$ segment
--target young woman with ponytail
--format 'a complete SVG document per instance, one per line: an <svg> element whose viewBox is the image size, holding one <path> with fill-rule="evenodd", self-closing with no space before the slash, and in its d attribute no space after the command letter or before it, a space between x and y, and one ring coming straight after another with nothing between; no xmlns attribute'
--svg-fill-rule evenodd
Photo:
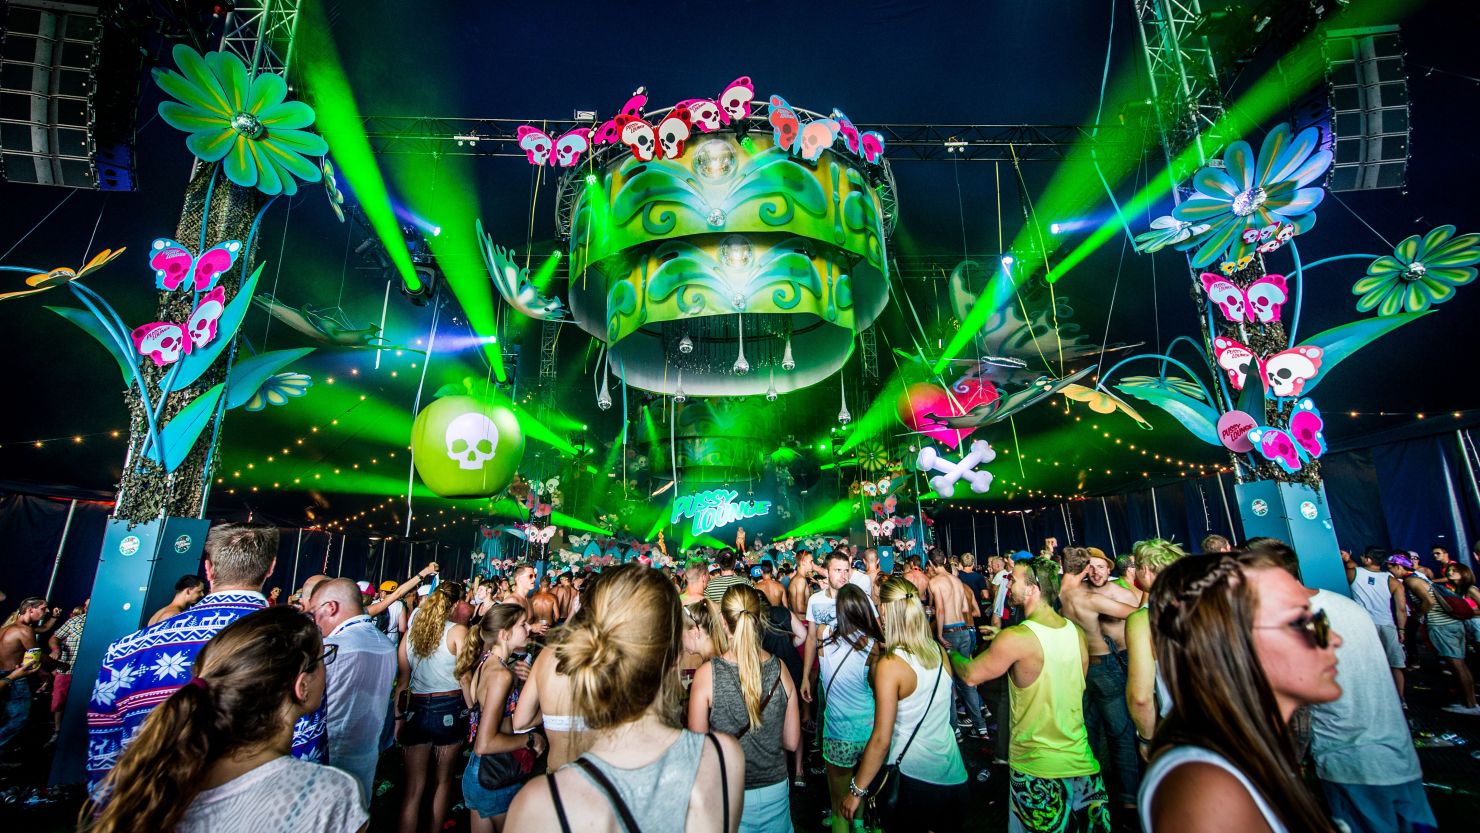
<svg viewBox="0 0 1480 833"><path fill-rule="evenodd" d="M354 777L340 770L290 757L294 721L320 707L325 686L324 666L332 660L313 621L293 607L271 607L242 617L220 631L197 656L191 681L154 709L98 790L102 804L86 804L79 825L87 833L129 833L142 830L182 833L258 833L349 833L369 826Z"/></svg>
<svg viewBox="0 0 1480 833"><path fill-rule="evenodd" d="M745 801L739 829L745 833L789 833L793 830L790 818L788 772L785 752L798 748L801 733L795 686L779 659L762 649L762 640L768 624L768 602L760 591L747 585L735 585L726 591L719 605L729 648L698 669L690 693L688 720L689 730L700 733L716 730L735 736L745 754Z"/></svg>
<svg viewBox="0 0 1480 833"><path fill-rule="evenodd" d="M527 646L529 635L527 610L511 603L491 606L465 640L454 671L462 684L466 701L470 708L470 736L472 751L462 777L464 803L471 809L470 823L474 833L502 832L508 807L523 784L519 782L494 787L480 780L481 760L484 756L517 753L530 772L535 760L545 749L543 738L536 731L518 735L512 733L511 718L519 697L519 686L512 668L512 654Z"/></svg>
<svg viewBox="0 0 1480 833"><path fill-rule="evenodd" d="M1342 642L1322 612L1312 612L1306 590L1267 554L1182 558L1161 572L1151 590L1149 614L1157 666L1168 686L1173 708L1157 728L1152 741L1151 764L1143 780L1138 802L1142 826L1147 833L1294 833L1333 833L1336 829L1321 805L1304 785L1289 720L1300 705L1330 702L1341 696L1335 650Z"/></svg>
<svg viewBox="0 0 1480 833"><path fill-rule="evenodd" d="M589 748L579 759L550 775L530 781L516 797L505 820L508 830L594 833L681 830L691 833L734 833L738 829L744 778L744 757L738 742L728 736L695 734L680 728L678 707L680 684L676 667L683 647L684 622L676 589L657 570L635 563L607 569L583 599L581 611L551 649L557 656L556 671L570 679L573 716L583 721Z"/></svg>
<svg viewBox="0 0 1480 833"><path fill-rule="evenodd" d="M435 779L429 829L440 832L448 814L453 794L453 769L466 736L466 706L455 668L469 629L450 620L456 598L446 584L428 594L411 616L407 635L398 645L397 709L398 717L397 738L403 750L406 779L399 828L402 833L416 833L430 764L435 756Z"/></svg>

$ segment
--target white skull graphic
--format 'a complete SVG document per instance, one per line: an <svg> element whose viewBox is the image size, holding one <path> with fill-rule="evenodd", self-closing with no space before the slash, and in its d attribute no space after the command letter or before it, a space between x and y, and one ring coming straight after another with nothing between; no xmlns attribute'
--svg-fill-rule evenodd
<svg viewBox="0 0 1480 833"><path fill-rule="evenodd" d="M452 420L446 430L445 439L448 458L457 461L461 469L470 470L480 469L493 457L499 438L498 429L491 419L480 413L464 413Z"/></svg>

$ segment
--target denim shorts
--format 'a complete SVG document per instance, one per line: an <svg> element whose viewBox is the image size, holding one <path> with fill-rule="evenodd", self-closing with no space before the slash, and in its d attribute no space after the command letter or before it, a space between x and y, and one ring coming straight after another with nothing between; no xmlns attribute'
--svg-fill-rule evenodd
<svg viewBox="0 0 1480 833"><path fill-rule="evenodd" d="M524 786L524 782L515 783L496 790L490 790L482 786L479 781L480 755L470 755L461 781L465 805L478 814L481 818L490 819L505 814L519 790Z"/></svg>
<svg viewBox="0 0 1480 833"><path fill-rule="evenodd" d="M1451 623L1428 623L1428 631L1429 639L1438 655L1443 658L1464 660L1466 651L1465 638L1465 627L1462 622L1456 621Z"/></svg>
<svg viewBox="0 0 1480 833"><path fill-rule="evenodd" d="M468 710L460 693L413 698L398 739L401 746L413 746L431 743L440 746L458 745L466 740L468 729Z"/></svg>

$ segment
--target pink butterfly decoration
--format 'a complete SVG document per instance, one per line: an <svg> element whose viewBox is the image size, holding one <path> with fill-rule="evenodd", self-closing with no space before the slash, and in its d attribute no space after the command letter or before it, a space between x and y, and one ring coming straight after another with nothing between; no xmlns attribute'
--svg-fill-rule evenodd
<svg viewBox="0 0 1480 833"><path fill-rule="evenodd" d="M1255 281L1246 289L1242 289L1215 273L1205 272L1200 275L1203 286L1211 301L1219 306L1228 321L1267 323L1279 320L1281 307L1289 299L1286 277L1276 274L1267 275Z"/></svg>
<svg viewBox="0 0 1480 833"><path fill-rule="evenodd" d="M171 322L153 322L139 326L132 331L131 336L135 349L138 353L151 359L157 367L164 367L177 361L183 355L189 354L196 348L205 346L217 336L219 320L225 309L224 288L219 286L200 297L185 327Z"/></svg>
<svg viewBox="0 0 1480 833"><path fill-rule="evenodd" d="M197 292L203 292L214 287L221 274L231 269L242 249L242 241L228 240L208 249L198 257L192 256L184 245L166 237L153 241L149 263L156 272L156 288L166 291L173 291L187 284L186 289Z"/></svg>
<svg viewBox="0 0 1480 833"><path fill-rule="evenodd" d="M702 132L712 132L719 129L721 125L748 118L750 114L750 104L754 97L754 87L749 77L741 77L730 83L716 100L702 99L689 99L679 102L677 106L686 107L690 112L692 125Z"/></svg>
<svg viewBox="0 0 1480 833"><path fill-rule="evenodd" d="M551 165L563 167L572 167L578 164L583 154L591 148L591 129L583 127L575 128L555 139L542 130L529 125L522 125L516 131L518 146L525 151L528 163L535 166Z"/></svg>
<svg viewBox="0 0 1480 833"><path fill-rule="evenodd" d="M1257 364L1267 392L1277 398L1290 398L1301 395L1306 383L1319 375L1323 353L1321 348L1308 345L1300 346L1279 352L1266 359L1260 359L1246 346L1232 338L1220 336L1214 338L1214 351L1217 364L1228 374L1232 387L1236 390L1243 390L1251 365Z"/></svg>
<svg viewBox="0 0 1480 833"><path fill-rule="evenodd" d="M616 122L622 116L627 116L639 119L648 99L644 87L640 87L623 106L616 117L600 125L594 133L592 141L593 146L621 142L620 127Z"/></svg>
<svg viewBox="0 0 1480 833"><path fill-rule="evenodd" d="M839 131L848 150L871 164L877 164L883 152L884 142L882 135L876 132L860 132L841 110L833 109L832 116L839 126Z"/></svg>

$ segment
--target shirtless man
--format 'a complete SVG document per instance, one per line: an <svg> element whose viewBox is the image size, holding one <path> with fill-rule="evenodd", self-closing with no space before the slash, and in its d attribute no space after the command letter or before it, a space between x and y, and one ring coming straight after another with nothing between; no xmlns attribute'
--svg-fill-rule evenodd
<svg viewBox="0 0 1480 833"><path fill-rule="evenodd" d="M929 580L921 568L921 558L917 555L910 555L907 559L907 566L903 576L915 585L920 593L921 601L927 608L933 605L929 593Z"/></svg>
<svg viewBox="0 0 1480 833"><path fill-rule="evenodd" d="M881 569L878 551L875 547L867 547L860 553L865 565L863 573L868 579L870 597L877 608L879 602L878 595L882 583L888 576L880 576Z"/></svg>
<svg viewBox="0 0 1480 833"><path fill-rule="evenodd" d="M558 597L547 584L541 584L528 601L529 616L531 629L537 633L544 633L550 625L560 620L562 609Z"/></svg>
<svg viewBox="0 0 1480 833"><path fill-rule="evenodd" d="M974 656L976 635L975 618L979 613L979 607L968 588L950 572L947 556L938 548L931 551L927 581L935 611L934 627L936 639L944 646L969 658ZM953 680L953 691L957 704L963 705L976 737L985 739L988 735L980 695L975 687L966 684L958 678Z"/></svg>
<svg viewBox="0 0 1480 833"><path fill-rule="evenodd" d="M37 631L43 630L47 614L46 600L38 597L23 599L7 626L0 630L0 676L7 680L8 684L0 687L0 752L5 751L25 726L29 718L32 702L33 681L27 676L41 666L57 667L61 664L42 654L28 658L26 653L38 648Z"/></svg>
<svg viewBox="0 0 1480 833"><path fill-rule="evenodd" d="M774 564L769 559L761 562L759 566L761 573L760 577L756 584L756 588L760 590L766 598L771 606L786 606L786 589L774 577Z"/></svg>
<svg viewBox="0 0 1480 833"><path fill-rule="evenodd" d="M812 552L805 549L797 550L796 571L788 587L788 605L794 614L805 621L809 599L815 590L814 584L815 566Z"/></svg>
<svg viewBox="0 0 1480 833"><path fill-rule="evenodd" d="M574 613L574 603L578 594L572 583L570 573L564 572L558 576L556 586L553 591L557 599L562 620L567 619Z"/></svg>
<svg viewBox="0 0 1480 833"><path fill-rule="evenodd" d="M709 582L709 575L706 564L702 561L694 560L687 565L684 571L686 584L680 596L681 604L687 606L694 604L704 599L704 592Z"/></svg>
<svg viewBox="0 0 1480 833"><path fill-rule="evenodd" d="M1125 636L1125 620L1140 606L1137 594L1109 581L1109 561L1102 552L1067 546L1062 552L1063 566L1060 595L1061 613L1077 624L1085 632L1089 655L1089 662L1083 708L1085 723L1096 759L1101 762L1115 788L1116 801L1123 807L1134 807L1140 783L1140 761L1136 743L1136 732L1126 704L1127 672L1122 648Z"/></svg>
<svg viewBox="0 0 1480 833"><path fill-rule="evenodd" d="M529 626L532 633L543 635L548 628L548 624L543 625L539 624L541 617L540 612L534 608L531 594L536 584L536 571L534 565L522 564L514 568L509 591L505 598L499 599L500 603L517 604L529 612ZM543 611L548 620L553 620L554 616L547 606ZM551 601L558 605L551 593Z"/></svg>
<svg viewBox="0 0 1480 833"><path fill-rule="evenodd" d="M206 592L204 581L194 574L189 574L181 577L175 584L175 593L170 603L153 614L147 624L152 625L158 622L182 613L200 600Z"/></svg>

